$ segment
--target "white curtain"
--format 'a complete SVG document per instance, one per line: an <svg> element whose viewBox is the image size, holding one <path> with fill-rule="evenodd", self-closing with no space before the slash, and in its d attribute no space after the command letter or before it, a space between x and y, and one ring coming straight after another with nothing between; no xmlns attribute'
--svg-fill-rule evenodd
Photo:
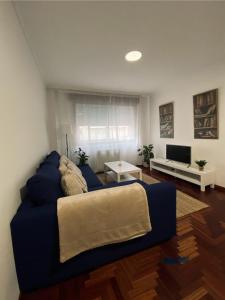
<svg viewBox="0 0 225 300"><path fill-rule="evenodd" d="M69 146L69 157L75 159L74 150L80 146L89 156L89 163L95 171L103 171L104 162L108 161L123 160L136 164L138 158L137 153L137 149L140 144L140 126L141 122L140 115L139 98L131 96L113 96L76 94L72 93L59 92L55 92L56 114L56 121L57 141L58 149L61 153L65 153L66 145L66 134L67 134Z"/></svg>
<svg viewBox="0 0 225 300"><path fill-rule="evenodd" d="M74 137L75 129L75 119L73 102L69 98L69 94L63 91L59 91L51 89L52 90L48 90L48 100L51 101L51 110L53 110L55 119L54 120L56 132L55 131L57 149L59 153L67 155L66 147L67 149L66 141L66 137L68 142L68 155L70 159L74 159L75 141Z"/></svg>

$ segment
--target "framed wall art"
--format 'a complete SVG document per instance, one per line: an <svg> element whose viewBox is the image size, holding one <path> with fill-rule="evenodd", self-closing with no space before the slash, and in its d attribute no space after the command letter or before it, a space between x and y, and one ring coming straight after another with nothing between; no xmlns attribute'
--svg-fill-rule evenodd
<svg viewBox="0 0 225 300"><path fill-rule="evenodd" d="M174 138L174 106L173 102L168 103L160 106L159 107L160 126L160 138Z"/></svg>
<svg viewBox="0 0 225 300"><path fill-rule="evenodd" d="M215 89L196 95L193 96L194 118L194 138L197 139L218 139L218 89Z"/></svg>

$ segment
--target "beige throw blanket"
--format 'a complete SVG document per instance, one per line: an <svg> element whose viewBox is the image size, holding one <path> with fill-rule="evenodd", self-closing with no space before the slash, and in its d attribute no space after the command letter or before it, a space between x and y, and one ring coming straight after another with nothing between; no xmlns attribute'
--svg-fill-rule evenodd
<svg viewBox="0 0 225 300"><path fill-rule="evenodd" d="M108 244L120 242L135 238L145 234L151 230L150 218L146 193L144 188L138 182L130 185L99 190L58 199L57 208L59 232L60 250L60 261L63 262L84 251Z"/></svg>

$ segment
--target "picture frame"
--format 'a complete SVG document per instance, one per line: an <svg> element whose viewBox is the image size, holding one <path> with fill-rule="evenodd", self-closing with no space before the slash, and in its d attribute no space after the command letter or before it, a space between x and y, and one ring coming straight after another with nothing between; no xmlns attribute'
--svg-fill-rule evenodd
<svg viewBox="0 0 225 300"><path fill-rule="evenodd" d="M193 96L193 103L194 123L194 139L218 139L219 137L218 126L218 89L212 89L214 90L207 91Z"/></svg>
<svg viewBox="0 0 225 300"><path fill-rule="evenodd" d="M159 106L159 112L160 130L160 138L174 138L174 103L172 102L170 102Z"/></svg>

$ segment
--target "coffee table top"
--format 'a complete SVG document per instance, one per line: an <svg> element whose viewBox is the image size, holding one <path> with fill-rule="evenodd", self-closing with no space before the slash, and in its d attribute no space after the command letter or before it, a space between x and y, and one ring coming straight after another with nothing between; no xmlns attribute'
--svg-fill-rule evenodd
<svg viewBox="0 0 225 300"><path fill-rule="evenodd" d="M127 162L123 161L115 161L111 162L106 162L104 165L114 172L118 174L123 174L136 172L140 172L141 170L141 169Z"/></svg>

